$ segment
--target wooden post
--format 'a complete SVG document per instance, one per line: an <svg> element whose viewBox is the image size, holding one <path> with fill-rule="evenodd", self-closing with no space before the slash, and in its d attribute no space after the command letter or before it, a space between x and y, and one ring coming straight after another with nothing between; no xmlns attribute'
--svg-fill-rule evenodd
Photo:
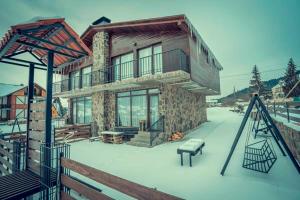
<svg viewBox="0 0 300 200"><path fill-rule="evenodd" d="M273 109L275 117L276 117L276 105L274 100L273 105Z"/></svg>
<svg viewBox="0 0 300 200"><path fill-rule="evenodd" d="M286 103L286 107L287 115L288 122L290 122L289 110L289 106L287 101Z"/></svg>

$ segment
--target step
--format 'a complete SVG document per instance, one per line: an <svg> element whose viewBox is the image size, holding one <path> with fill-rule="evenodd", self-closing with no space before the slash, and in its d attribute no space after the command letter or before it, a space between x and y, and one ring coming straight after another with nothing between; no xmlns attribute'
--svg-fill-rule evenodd
<svg viewBox="0 0 300 200"><path fill-rule="evenodd" d="M147 148L153 147L149 144L151 143L138 142L132 141L127 142L128 146L129 145L141 147L149 147Z"/></svg>

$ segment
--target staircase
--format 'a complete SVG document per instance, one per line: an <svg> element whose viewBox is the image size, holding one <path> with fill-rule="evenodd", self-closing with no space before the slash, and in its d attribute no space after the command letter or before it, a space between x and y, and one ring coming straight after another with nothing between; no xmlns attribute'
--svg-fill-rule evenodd
<svg viewBox="0 0 300 200"><path fill-rule="evenodd" d="M140 131L128 142L126 143L133 146L146 147L150 147L148 148L155 146L164 142L165 140L165 138L160 135L159 136L159 132L152 132L144 131Z"/></svg>

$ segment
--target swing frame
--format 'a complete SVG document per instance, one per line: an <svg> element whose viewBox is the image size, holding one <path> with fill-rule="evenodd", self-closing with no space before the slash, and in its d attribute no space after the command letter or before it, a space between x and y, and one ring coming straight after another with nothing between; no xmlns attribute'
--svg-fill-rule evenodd
<svg viewBox="0 0 300 200"><path fill-rule="evenodd" d="M279 148L284 156L286 156L285 151L288 155L294 166L300 175L300 164L298 164L288 146L284 140L280 132L279 131L265 106L257 94L255 94L251 99L250 103L245 114L240 127L235 138L230 150L230 151L224 164L220 174L223 176L229 163L233 153L237 145L241 135L242 134L245 127L247 121L251 113L251 112L255 105L257 109L260 113L265 123L269 128L270 132ZM283 147L285 150L284 152Z"/></svg>

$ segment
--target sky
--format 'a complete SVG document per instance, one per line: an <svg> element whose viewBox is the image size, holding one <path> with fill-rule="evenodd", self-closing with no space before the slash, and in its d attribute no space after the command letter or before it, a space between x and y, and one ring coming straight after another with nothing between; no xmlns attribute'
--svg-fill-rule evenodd
<svg viewBox="0 0 300 200"><path fill-rule="evenodd" d="M0 38L4 35L10 26L27 21L37 16L48 17L64 17L80 36L91 23L102 16L106 16L114 22L180 14L184 14L188 17L224 68L220 73L221 81L221 96L225 96L232 92L234 87L239 90L249 85L252 67L256 64L261 72L262 79L266 80L279 77L283 75L290 56L294 59L296 65L300 65L300 0L253 0L249 1L243 0L132 0L103 0L85 1L67 0L61 1L55 0L47 1L29 0L25 1L3 0L0 4ZM0 64L0 82L17 84L22 83L27 84L28 74L28 69L9 65ZM36 71L36 81L45 87L46 80L44 72Z"/></svg>

